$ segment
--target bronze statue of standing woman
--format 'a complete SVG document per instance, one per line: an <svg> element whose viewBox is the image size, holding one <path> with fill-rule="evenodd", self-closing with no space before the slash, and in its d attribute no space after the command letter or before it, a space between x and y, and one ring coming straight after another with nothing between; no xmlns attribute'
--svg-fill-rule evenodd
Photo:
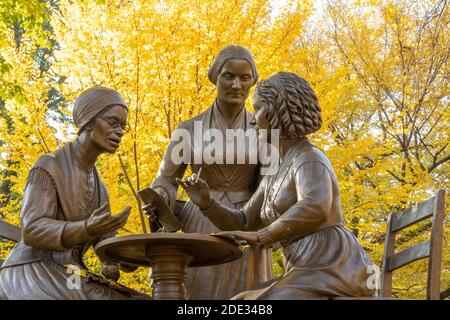
<svg viewBox="0 0 450 320"><path fill-rule="evenodd" d="M195 128L201 126L200 137L212 130L217 130L222 133L222 137L226 137L226 129L245 131L254 127L250 123L251 115L244 106L251 88L258 81L258 74L254 60L248 49L237 45L230 45L221 50L208 72L208 78L217 87L217 96L214 102L207 110L195 117L180 124L177 130L184 130L195 140ZM178 187L177 178L182 178L189 165L193 173L202 169L201 176L209 184L212 197L218 202L232 208L239 209L249 200L259 183L260 165L249 161L243 164L237 164L237 152L233 153L232 163L227 162L226 155L226 147L220 155L217 150L214 158L222 161L206 162L207 161L195 162L194 146L188 151L191 155L190 160L180 163L176 163L173 158L173 151L179 141L172 139L166 151L156 178L150 186L163 197L173 211L175 207ZM242 291L271 279L272 275L270 250L262 248L248 248L241 259L233 262L211 267L189 268L187 273L186 286L190 299L228 299ZM203 215L195 203L188 200L178 218L182 226L181 230L188 233L202 233L207 234L220 231L208 218ZM246 147L244 159L257 158L257 151L255 146ZM151 205L145 209L151 214ZM204 143L202 149L196 151L203 154ZM227 142L223 141L224 147Z"/></svg>

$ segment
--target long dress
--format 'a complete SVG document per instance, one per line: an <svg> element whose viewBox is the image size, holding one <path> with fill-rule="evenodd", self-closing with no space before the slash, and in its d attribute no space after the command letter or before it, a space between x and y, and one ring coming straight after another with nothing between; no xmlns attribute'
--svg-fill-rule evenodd
<svg viewBox="0 0 450 320"><path fill-rule="evenodd" d="M21 239L12 250L0 270L0 299L24 300L99 299L129 299L133 297L145 297L135 291L108 281L100 276L90 273L84 264L83 257L88 248L103 239L114 236L114 233L92 238L87 233L84 222L94 210L109 201L107 191L96 170L89 171L83 161L84 157L76 143L69 143L53 153L40 157L30 171L25 189L21 211ZM62 241L63 232L74 239L90 239L71 248L65 247Z"/></svg>
<svg viewBox="0 0 450 320"><path fill-rule="evenodd" d="M205 161L195 162L195 152L203 152L207 146L197 147L198 139L190 143L188 154L190 158L181 163L175 163L172 158L172 152L176 147L178 140L172 139L161 163L157 178L152 182L151 187L166 197L172 210L175 206L177 195L178 184L175 179L183 176L189 164L193 173L202 168L201 176L210 186L212 196L216 201L237 209L241 208L249 199L258 185L259 179L259 163L250 161L257 151L249 146L250 140L246 139L245 158L245 164L237 164L236 155L233 160L235 164L226 164L226 141L223 141L223 154L214 154L216 160L220 158L224 161L210 161L209 165ZM235 261L221 265L195 268L189 268L187 272L186 285L189 299L200 299L204 300L217 299L228 299L238 293L257 285L264 283L272 278L271 254L270 249L258 248L254 249L250 248L245 250L243 257ZM212 129L219 130L225 138L228 129L215 102L209 109L195 117L181 124L177 130L185 130L188 136L195 139L196 137L195 127L202 126L200 134L206 134ZM197 206L189 200L185 204L181 213L178 218L182 226L181 231L188 233L200 233L207 234L220 231L209 219L205 218ZM231 129L247 130L250 126L251 114L243 107Z"/></svg>
<svg viewBox="0 0 450 320"><path fill-rule="evenodd" d="M245 206L239 210L228 208L216 202L202 213L223 230L255 230L266 245L281 241L286 261L286 270L283 276L256 289L243 292L234 298L239 299L303 299L344 296L351 297L373 296L374 292L367 283L370 272L371 261L353 234L344 228L339 190L337 178L329 161L323 153L305 138L290 148L282 162L277 174L264 179L255 193ZM228 219L224 220L225 215Z"/></svg>

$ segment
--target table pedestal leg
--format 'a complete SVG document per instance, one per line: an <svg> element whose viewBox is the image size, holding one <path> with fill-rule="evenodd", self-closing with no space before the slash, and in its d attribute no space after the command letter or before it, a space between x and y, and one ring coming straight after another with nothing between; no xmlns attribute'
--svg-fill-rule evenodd
<svg viewBox="0 0 450 320"><path fill-rule="evenodd" d="M192 260L192 257L187 249L177 246L169 246L165 245L158 248L152 247L151 251L146 252L151 265L152 270L151 277L153 281L153 288L152 295L154 300L180 300L187 299L187 292L185 286L186 272L188 263Z"/></svg>

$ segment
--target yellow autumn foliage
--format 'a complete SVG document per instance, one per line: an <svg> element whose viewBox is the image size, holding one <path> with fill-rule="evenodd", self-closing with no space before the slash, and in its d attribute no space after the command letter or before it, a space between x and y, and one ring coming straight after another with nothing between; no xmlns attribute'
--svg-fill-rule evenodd
<svg viewBox="0 0 450 320"><path fill-rule="evenodd" d="M320 100L324 122L321 130L311 137L328 155L339 178L346 226L355 232L374 262L380 265L388 214L427 198L435 191L449 186L449 130L450 18L448 4L438 1L419 1L413 5L406 1L327 1L319 4L304 0L269 1L265 0L199 0L121 1L57 0L56 6L46 2L30 1L28 6L21 7L18 0L0 0L4 5L15 9L0 11L0 84L5 89L0 91L0 177L8 186L7 192L0 193L0 217L14 224L19 224L20 199L30 167L39 156L54 149L75 137L75 129L69 121L73 101L80 92L96 83L119 90L129 105L128 132L124 137L119 152L134 189L138 190L152 182L173 131L179 123L208 108L215 98L215 88L207 78L208 68L221 48L232 42L252 49L261 79L280 71L296 72L312 84ZM140 234L143 230L136 202L116 154L99 158L98 170L109 191L113 211L117 212L127 205L134 206L126 230ZM418 262L394 277L394 294L399 297L424 298L426 265ZM143 291L149 291L147 268L140 268L136 273L122 274L121 283ZM443 249L442 288L450 287L450 251L448 246L450 226L446 219ZM30 12L38 12L35 24L25 25L19 47L13 16L28 17ZM420 238L430 230L427 226L405 231L406 240L416 234ZM94 271L100 271L98 262L91 251L85 261ZM274 271L282 273L280 252L275 252ZM42 56L36 58L36 48L52 48ZM10 244L3 243L0 258L9 250ZM55 102L50 96L52 92L61 98ZM47 67L38 64L42 59L48 63ZM39 27L45 20L44 32Z"/></svg>

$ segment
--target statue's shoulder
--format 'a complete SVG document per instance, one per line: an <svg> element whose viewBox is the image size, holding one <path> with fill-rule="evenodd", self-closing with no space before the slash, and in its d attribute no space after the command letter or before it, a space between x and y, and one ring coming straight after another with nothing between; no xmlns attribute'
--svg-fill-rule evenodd
<svg viewBox="0 0 450 320"><path fill-rule="evenodd" d="M207 110L185 121L180 123L178 127L180 129L190 129L194 127L194 123L198 121L202 122L204 121L206 116L207 116L208 110Z"/></svg>
<svg viewBox="0 0 450 320"><path fill-rule="evenodd" d="M63 160L64 154L64 153L68 151L66 149L70 146L66 145L52 152L47 153L39 157L36 161L33 166L33 168L39 167L44 169L48 171L49 173L53 173L55 169L59 167L59 163Z"/></svg>
<svg viewBox="0 0 450 320"><path fill-rule="evenodd" d="M318 162L322 163L327 166L329 162L324 152L317 147L309 141L307 141L298 147L296 154L293 159L293 164L294 168L298 168L303 164L307 162Z"/></svg>
<svg viewBox="0 0 450 320"><path fill-rule="evenodd" d="M34 164L33 167L40 167L46 169L52 167L56 165L56 161L57 156L56 156L55 152L51 152L43 155L38 158Z"/></svg>

